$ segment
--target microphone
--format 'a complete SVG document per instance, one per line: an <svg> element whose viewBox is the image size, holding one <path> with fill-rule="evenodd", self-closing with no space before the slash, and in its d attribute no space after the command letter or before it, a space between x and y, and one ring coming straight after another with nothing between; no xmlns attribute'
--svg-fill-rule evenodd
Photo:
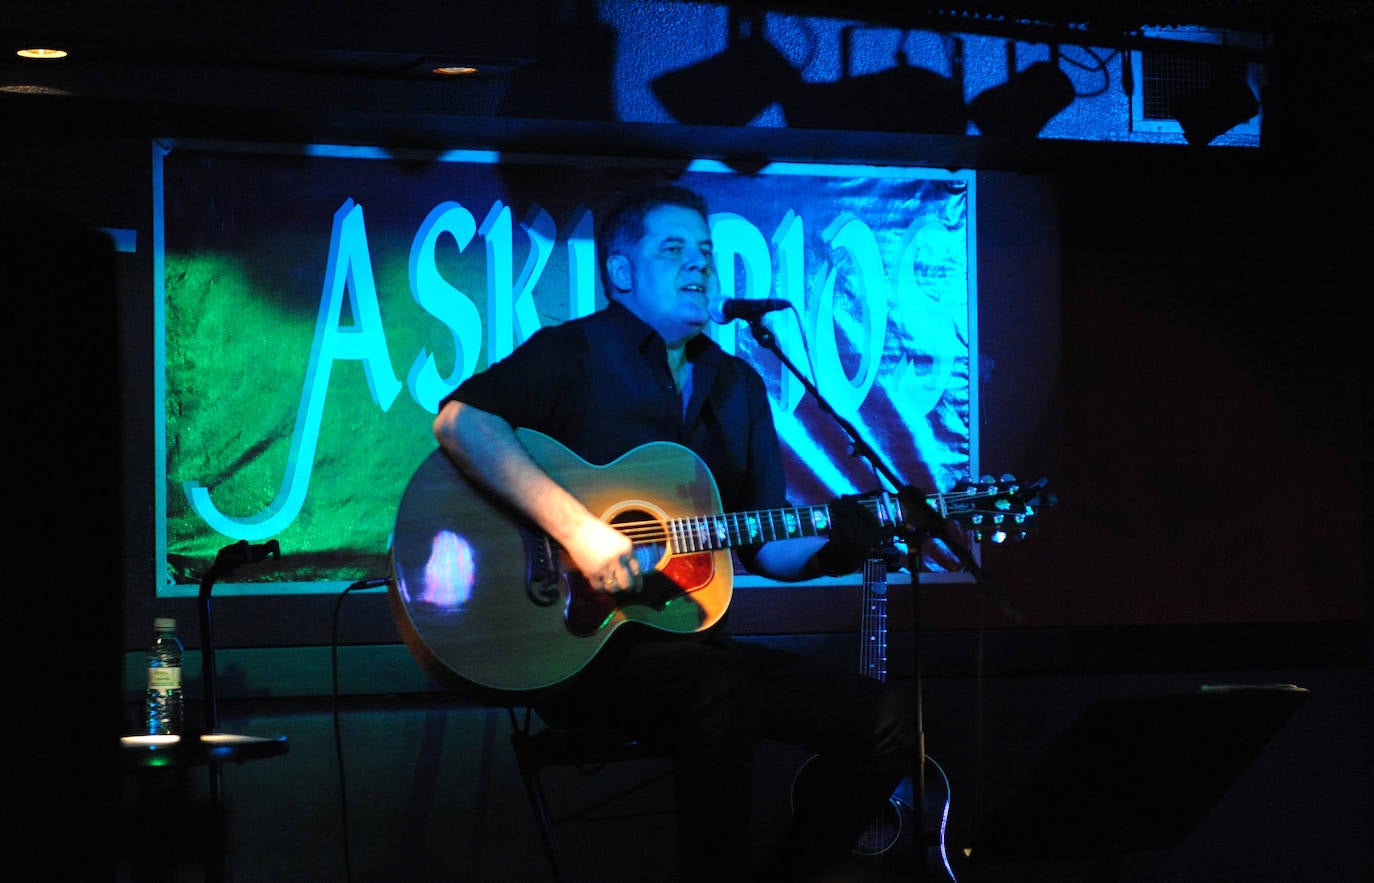
<svg viewBox="0 0 1374 883"><path fill-rule="evenodd" d="M724 324L736 319L755 320L770 312L792 308L791 302L784 299L766 298L768 299L722 299L712 301L708 306L708 313L714 322Z"/></svg>
<svg viewBox="0 0 1374 883"><path fill-rule="evenodd" d="M231 570L242 564L257 562L270 557L280 558L280 547L278 539L271 539L266 544L252 545L245 540L241 540L233 544L221 548L216 557L215 567L224 566Z"/></svg>

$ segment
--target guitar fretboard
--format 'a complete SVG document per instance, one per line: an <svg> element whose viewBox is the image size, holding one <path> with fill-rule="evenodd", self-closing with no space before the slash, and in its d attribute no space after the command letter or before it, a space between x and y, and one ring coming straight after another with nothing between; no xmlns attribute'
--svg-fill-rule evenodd
<svg viewBox="0 0 1374 883"><path fill-rule="evenodd" d="M694 516L671 519L666 523L667 539L673 553L703 552L790 538L827 535L831 528L829 505L799 507ZM1031 507L1014 498L1014 489L1000 490L994 487L990 490L982 488L926 495L925 502L939 518L952 517L977 528L987 524L1001 526L1005 521L1020 527L1032 512ZM881 525L889 527L901 524L904 518L901 503L895 495L884 492L860 499L859 504L874 514Z"/></svg>
<svg viewBox="0 0 1374 883"><path fill-rule="evenodd" d="M865 562L862 598L860 664L860 672L876 680L885 681L887 674L887 565L883 558L870 558Z"/></svg>
<svg viewBox="0 0 1374 883"><path fill-rule="evenodd" d="M762 510L672 519L667 523L671 548L676 553L708 551L798 537L826 535L830 529L829 505L818 505L771 510Z"/></svg>
<svg viewBox="0 0 1374 883"><path fill-rule="evenodd" d="M668 539L674 553L701 552L799 537L828 535L831 528L829 505L810 506L686 517L669 520L667 524ZM859 499L859 504L873 513L881 525L890 527L901 522L901 505L894 495L886 492ZM927 501L944 508L942 495L929 495Z"/></svg>

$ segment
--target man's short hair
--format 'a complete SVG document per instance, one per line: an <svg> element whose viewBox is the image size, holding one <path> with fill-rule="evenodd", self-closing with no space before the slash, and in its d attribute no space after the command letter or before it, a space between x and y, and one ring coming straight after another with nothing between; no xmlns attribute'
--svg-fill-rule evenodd
<svg viewBox="0 0 1374 883"><path fill-rule="evenodd" d="M681 206L697 212L705 219L709 216L705 198L696 191L681 185L663 185L635 193L623 199L610 210L597 226L596 244L599 269L607 300L614 299L614 291L606 267L608 259L615 253L623 253L645 236L645 218L652 210L665 206Z"/></svg>

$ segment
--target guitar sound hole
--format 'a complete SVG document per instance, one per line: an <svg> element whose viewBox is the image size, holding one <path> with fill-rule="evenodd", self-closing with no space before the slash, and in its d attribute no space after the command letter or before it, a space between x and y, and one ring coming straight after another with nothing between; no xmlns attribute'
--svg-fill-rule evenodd
<svg viewBox="0 0 1374 883"><path fill-rule="evenodd" d="M905 825L903 818L904 807L894 798L890 798L887 804L867 830L861 835L853 850L857 855L876 856L887 852L903 838Z"/></svg>
<svg viewBox="0 0 1374 883"><path fill-rule="evenodd" d="M654 514L638 509L627 509L615 514L608 522L630 538L633 544L633 553L639 564L640 572L647 574L658 567L667 550L667 539L663 522Z"/></svg>

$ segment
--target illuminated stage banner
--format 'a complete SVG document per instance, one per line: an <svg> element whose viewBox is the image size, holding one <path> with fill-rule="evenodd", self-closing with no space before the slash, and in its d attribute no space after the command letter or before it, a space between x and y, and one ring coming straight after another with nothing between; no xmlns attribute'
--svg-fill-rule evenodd
<svg viewBox="0 0 1374 883"><path fill-rule="evenodd" d="M159 555L166 567L159 595L191 594L220 548L238 540L279 542L282 554L260 585L245 567L231 590L266 593L334 591L355 580L386 576L390 534L403 490L417 466L435 447L430 425L441 397L468 376L504 356L538 329L603 306L592 237L596 214L616 194L665 177L665 170L636 162L462 152L403 156L370 149L181 144L155 149L161 384ZM767 318L788 358L812 378L823 397L907 484L936 492L978 473L976 429L973 178L929 169L825 165L774 165L747 177L712 162L696 162L672 176L706 196L724 297L787 299L794 307ZM741 321L708 331L724 348L749 360L768 382L795 504L883 486L834 420Z"/></svg>

